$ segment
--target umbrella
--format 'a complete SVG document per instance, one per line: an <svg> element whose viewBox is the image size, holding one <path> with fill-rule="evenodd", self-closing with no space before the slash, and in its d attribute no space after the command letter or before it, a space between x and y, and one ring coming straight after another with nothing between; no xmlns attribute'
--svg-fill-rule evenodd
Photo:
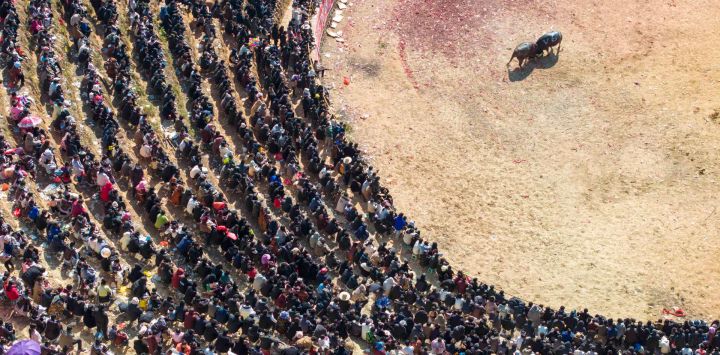
<svg viewBox="0 0 720 355"><path fill-rule="evenodd" d="M23 128L30 128L35 127L40 124L42 121L41 117L35 116L29 116L24 118L18 123L18 127Z"/></svg>
<svg viewBox="0 0 720 355"><path fill-rule="evenodd" d="M17 342L8 350L7 355L41 355L41 348L40 344L33 340L28 339Z"/></svg>

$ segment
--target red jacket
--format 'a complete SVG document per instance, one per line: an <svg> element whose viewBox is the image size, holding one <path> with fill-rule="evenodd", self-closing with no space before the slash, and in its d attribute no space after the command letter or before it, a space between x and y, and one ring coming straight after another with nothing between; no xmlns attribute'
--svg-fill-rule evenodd
<svg viewBox="0 0 720 355"><path fill-rule="evenodd" d="M194 326L195 315L197 315L197 311L189 311L185 313L184 324L183 324L186 329L192 329Z"/></svg>
<svg viewBox="0 0 720 355"><path fill-rule="evenodd" d="M180 268L178 268L173 275L171 280L172 286L174 289L178 289L180 286L180 282L184 276L184 269Z"/></svg>
<svg viewBox="0 0 720 355"><path fill-rule="evenodd" d="M7 296L10 301L14 301L18 299L20 296L19 291L18 291L16 286L15 285L11 285L11 286L5 288L5 292Z"/></svg>
<svg viewBox="0 0 720 355"><path fill-rule="evenodd" d="M77 200L72 204L71 215L73 217L77 217L77 216L85 213L86 212L85 208L79 200Z"/></svg>

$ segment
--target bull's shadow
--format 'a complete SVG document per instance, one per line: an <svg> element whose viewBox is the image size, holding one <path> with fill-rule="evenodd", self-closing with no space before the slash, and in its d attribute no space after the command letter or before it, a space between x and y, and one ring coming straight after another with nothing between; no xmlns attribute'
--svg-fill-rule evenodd
<svg viewBox="0 0 720 355"><path fill-rule="evenodd" d="M525 79L536 69L547 69L551 68L555 66L559 60L559 52L550 52L549 54L538 58L534 60L531 60L522 67L508 68L508 76L511 82L521 81Z"/></svg>

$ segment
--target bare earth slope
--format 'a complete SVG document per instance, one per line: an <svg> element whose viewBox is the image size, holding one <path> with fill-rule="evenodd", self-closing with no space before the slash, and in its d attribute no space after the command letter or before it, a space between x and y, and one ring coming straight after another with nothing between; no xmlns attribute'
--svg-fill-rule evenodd
<svg viewBox="0 0 720 355"><path fill-rule="evenodd" d="M439 242L450 262L513 295L552 306L583 307L604 315L657 319L663 307L681 306L691 317L720 317L720 270L715 266L719 256L720 206L719 164L720 120L713 113L720 106L717 95L720 84L720 46L720 3L711 1L610 1L358 0L345 12L344 45L328 39L323 48L323 60L330 69L325 81L336 86L332 99L337 110L353 120L353 137L373 158L401 211L406 211L428 237ZM563 48L558 57L548 57L521 70L505 70L513 46L523 41L532 41L550 28L563 31ZM349 86L342 85L343 75L351 78Z"/></svg>

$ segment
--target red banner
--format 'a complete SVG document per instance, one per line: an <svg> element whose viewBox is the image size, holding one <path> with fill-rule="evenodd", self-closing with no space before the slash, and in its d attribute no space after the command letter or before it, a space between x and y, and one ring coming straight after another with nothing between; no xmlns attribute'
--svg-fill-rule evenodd
<svg viewBox="0 0 720 355"><path fill-rule="evenodd" d="M315 43L316 46L313 52L315 60L319 60L320 53L319 52L326 25L329 17L334 5L335 0L322 0L320 4L317 9L313 30Z"/></svg>

